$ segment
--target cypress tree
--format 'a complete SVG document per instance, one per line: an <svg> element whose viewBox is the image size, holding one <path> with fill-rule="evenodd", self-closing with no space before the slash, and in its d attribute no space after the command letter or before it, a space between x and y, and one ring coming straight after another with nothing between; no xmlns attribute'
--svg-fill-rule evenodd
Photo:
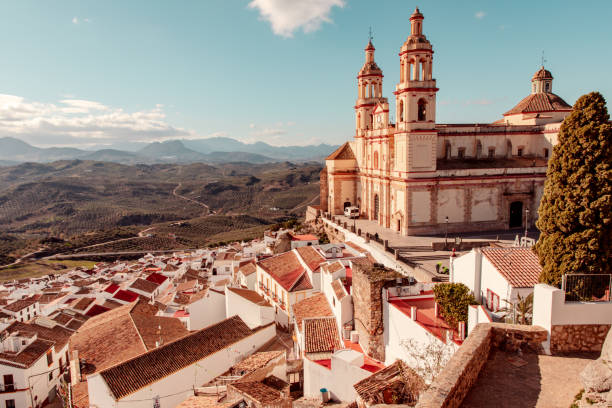
<svg viewBox="0 0 612 408"><path fill-rule="evenodd" d="M552 156L549 162L543 196L539 208L539 218L536 224L541 234L535 249L543 268L539 281L553 285L559 285L563 275L580 273L589 274L612 273L612 128L605 100L599 92L593 92L579 98L575 104L572 113L563 121L558 136L558 143L554 146Z"/></svg>

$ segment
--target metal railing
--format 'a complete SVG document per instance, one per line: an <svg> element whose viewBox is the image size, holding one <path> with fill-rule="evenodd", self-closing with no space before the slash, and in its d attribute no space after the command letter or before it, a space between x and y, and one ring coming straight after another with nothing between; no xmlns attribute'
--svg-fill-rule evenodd
<svg viewBox="0 0 612 408"><path fill-rule="evenodd" d="M562 289L565 293L565 302L577 301L590 302L611 302L610 290L612 287L612 274L567 274L562 276Z"/></svg>

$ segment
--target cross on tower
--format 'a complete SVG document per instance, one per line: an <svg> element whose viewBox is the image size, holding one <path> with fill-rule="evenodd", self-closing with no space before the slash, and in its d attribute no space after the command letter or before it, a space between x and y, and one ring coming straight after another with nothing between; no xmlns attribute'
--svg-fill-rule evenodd
<svg viewBox="0 0 612 408"><path fill-rule="evenodd" d="M542 67L544 67L544 66L547 61L545 58L545 54L544 51L542 51L541 62Z"/></svg>
<svg viewBox="0 0 612 408"><path fill-rule="evenodd" d="M370 42L372 41L373 37L373 35L371 25L369 28L369 34L368 38Z"/></svg>

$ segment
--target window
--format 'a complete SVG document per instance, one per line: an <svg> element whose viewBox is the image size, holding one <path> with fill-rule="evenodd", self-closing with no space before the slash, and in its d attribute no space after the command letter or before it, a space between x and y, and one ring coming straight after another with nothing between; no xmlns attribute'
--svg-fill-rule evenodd
<svg viewBox="0 0 612 408"><path fill-rule="evenodd" d="M548 158L549 156L549 150L548 148L544 148L544 154L543 152L544 158Z"/></svg>
<svg viewBox="0 0 612 408"><path fill-rule="evenodd" d="M450 160L451 158L451 144L447 141L445 144L445 159Z"/></svg>
<svg viewBox="0 0 612 408"><path fill-rule="evenodd" d="M11 400L6 400L6 408L14 408L16 407L15 402L15 400L13 399L9 399Z"/></svg>
<svg viewBox="0 0 612 408"><path fill-rule="evenodd" d="M481 158L482 154L482 144L479 139L478 141L477 139L476 146L476 157L477 159Z"/></svg>
<svg viewBox="0 0 612 408"><path fill-rule="evenodd" d="M404 105L403 100L400 100L399 109L399 121L402 122L404 121Z"/></svg>
<svg viewBox="0 0 612 408"><path fill-rule="evenodd" d="M489 289L487 289L487 308L491 311L495 312L499 310L500 304L500 300L499 296Z"/></svg>
<svg viewBox="0 0 612 408"><path fill-rule="evenodd" d="M4 386L4 391L13 391L14 389L14 384L13 375L5 375L3 376Z"/></svg>
<svg viewBox="0 0 612 408"><path fill-rule="evenodd" d="M420 99L418 102L418 121L425 121L426 119L426 109L427 103L424 99Z"/></svg>
<svg viewBox="0 0 612 408"><path fill-rule="evenodd" d="M494 147L490 147L488 150L488 158L493 159L495 156L495 149Z"/></svg>
<svg viewBox="0 0 612 408"><path fill-rule="evenodd" d="M49 381L52 381L53 379L53 374L52 370L49 374Z"/></svg>
<svg viewBox="0 0 612 408"><path fill-rule="evenodd" d="M379 168L378 157L378 152L375 152L374 155L373 164L373 168L377 169Z"/></svg>
<svg viewBox="0 0 612 408"><path fill-rule="evenodd" d="M520 146L517 150L517 155L518 157L522 157L523 155L523 148L521 147Z"/></svg>
<svg viewBox="0 0 612 408"><path fill-rule="evenodd" d="M546 88L546 92L548 93L550 89L550 83L547 82L545 88Z"/></svg>
<svg viewBox="0 0 612 408"><path fill-rule="evenodd" d="M463 159L465 156L465 148L463 147L459 148L458 149L458 157L459 159Z"/></svg>
<svg viewBox="0 0 612 408"><path fill-rule="evenodd" d="M53 360L52 351L48 351L47 354L47 362L49 366L53 363Z"/></svg>

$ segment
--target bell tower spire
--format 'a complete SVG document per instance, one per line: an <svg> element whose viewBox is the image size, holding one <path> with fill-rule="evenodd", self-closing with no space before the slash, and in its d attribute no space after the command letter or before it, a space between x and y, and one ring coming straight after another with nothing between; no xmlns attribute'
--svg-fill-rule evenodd
<svg viewBox="0 0 612 408"><path fill-rule="evenodd" d="M375 62L375 48L372 42L371 28L369 34L369 40L364 50L365 54L365 62L358 74L358 96L355 107L356 113L356 122L357 136L368 130L373 129L373 111L379 101L386 100L382 97L383 75L382 71Z"/></svg>

